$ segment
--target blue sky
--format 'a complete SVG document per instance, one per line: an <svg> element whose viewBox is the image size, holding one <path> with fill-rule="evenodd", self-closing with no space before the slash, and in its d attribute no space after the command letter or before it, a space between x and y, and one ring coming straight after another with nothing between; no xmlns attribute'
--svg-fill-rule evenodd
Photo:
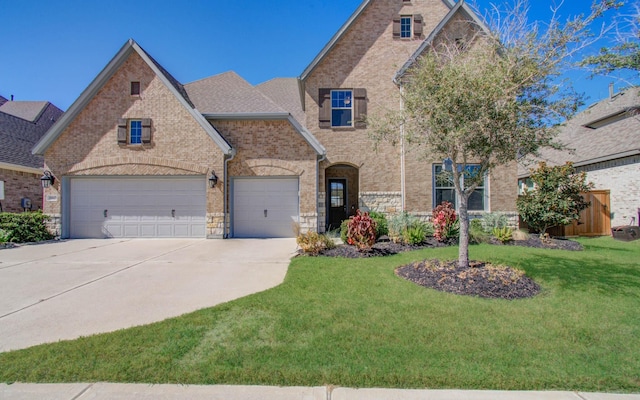
<svg viewBox="0 0 640 400"><path fill-rule="evenodd" d="M0 94L7 98L13 94L16 100L48 100L64 110L68 108L128 39L133 38L183 84L233 69L251 83L257 84L276 77L297 77L360 4L362 0L274 0L266 1L244 0L191 0L178 2L166 0L112 0L108 1L86 0L0 0ZM591 102L607 96L610 78L589 79L586 71L573 71L570 75L577 90L588 93ZM561 0L532 0L531 20L548 20L550 6ZM567 16L588 11L591 0L564 0L562 15ZM477 0L481 10L502 0Z"/></svg>

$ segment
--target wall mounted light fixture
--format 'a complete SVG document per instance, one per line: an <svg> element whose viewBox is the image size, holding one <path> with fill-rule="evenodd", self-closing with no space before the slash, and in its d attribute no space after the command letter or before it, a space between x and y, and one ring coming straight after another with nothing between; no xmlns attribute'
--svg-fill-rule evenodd
<svg viewBox="0 0 640 400"><path fill-rule="evenodd" d="M42 187L47 188L55 183L55 178L50 171L46 170L45 169L43 176L40 178Z"/></svg>
<svg viewBox="0 0 640 400"><path fill-rule="evenodd" d="M209 182L209 186L210 188L214 188L217 185L218 179L217 175L216 175L214 170L212 170L211 173L211 175L208 180Z"/></svg>

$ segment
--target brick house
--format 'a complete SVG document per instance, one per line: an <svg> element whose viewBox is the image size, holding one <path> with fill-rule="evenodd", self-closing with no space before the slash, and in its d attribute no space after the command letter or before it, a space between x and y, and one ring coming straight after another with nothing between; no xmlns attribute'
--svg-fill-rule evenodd
<svg viewBox="0 0 640 400"><path fill-rule="evenodd" d="M545 150L537 161L544 161L551 165L561 165L568 161L572 162L577 171L586 171L587 181L594 183L594 187L588 198L591 203L591 207L582 214L579 225L565 227L558 233L566 235L609 235L611 226L630 225L638 225L640 207L640 90L635 87L615 94L612 87L609 97L593 104L570 120L559 133L558 140L566 146L566 151ZM518 173L521 190L530 185L528 165L520 165Z"/></svg>
<svg viewBox="0 0 640 400"><path fill-rule="evenodd" d="M427 218L435 204L446 199L455 200L452 188L437 182L433 175L441 168L442 160L425 160L402 146L380 143L376 151L363 117L400 104L400 77L425 48L445 34L453 34L479 20L464 2L445 0L365 0L298 78L278 78L254 87L232 71L182 85L133 40L128 41L33 151L45 156L46 166L58 179L47 190L46 212L56 217L62 237L284 237L293 235L292 224L298 223L303 230L323 231L336 226L360 207L392 214L404 210ZM474 198L472 212L501 211L515 216L516 168L505 167L494 171Z"/></svg>
<svg viewBox="0 0 640 400"><path fill-rule="evenodd" d="M63 112L52 104L46 101L12 101L0 96L0 211L9 212L18 212L41 209L43 200L40 179L43 173L43 168L44 161L42 156L32 154L31 149L45 134Z"/></svg>

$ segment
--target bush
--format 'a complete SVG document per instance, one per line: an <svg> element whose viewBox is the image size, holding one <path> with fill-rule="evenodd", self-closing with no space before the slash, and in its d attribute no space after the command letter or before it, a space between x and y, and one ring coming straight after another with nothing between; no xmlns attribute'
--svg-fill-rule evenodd
<svg viewBox="0 0 640 400"><path fill-rule="evenodd" d="M349 219L342 221L340 228L340 237L342 241L342 242L346 244L347 242L348 229Z"/></svg>
<svg viewBox="0 0 640 400"><path fill-rule="evenodd" d="M433 223L435 230L434 235L438 241L443 241L452 238L457 238L459 235L459 222L455 210L450 202L443 202L432 210L433 219Z"/></svg>
<svg viewBox="0 0 640 400"><path fill-rule="evenodd" d="M371 218L368 212L363 213L359 210L357 210L356 215L350 218L348 222L347 243L356 246L360 251L369 250L375 244L376 238L376 221Z"/></svg>
<svg viewBox="0 0 640 400"><path fill-rule="evenodd" d="M333 241L328 235L324 234L320 234L316 232L310 231L303 234L298 235L296 241L304 253L317 255L321 251L325 249L329 249L335 247L335 243Z"/></svg>
<svg viewBox="0 0 640 400"><path fill-rule="evenodd" d="M403 233L403 239L405 243L412 245L417 245L422 243L425 241L427 234L425 230L425 224L417 224L407 228Z"/></svg>
<svg viewBox="0 0 640 400"><path fill-rule="evenodd" d="M6 241L17 243L36 242L53 239L53 235L47 230L45 222L49 220L49 216L45 215L40 211L16 214L12 213L0 213L0 229L4 231Z"/></svg>
<svg viewBox="0 0 640 400"><path fill-rule="evenodd" d="M513 240L512 232L513 234L513 232L511 228L507 227L500 228L496 227L492 231L493 236L498 240L503 243L509 242L509 241Z"/></svg>
<svg viewBox="0 0 640 400"><path fill-rule="evenodd" d="M376 222L376 239L380 238L381 236L388 235L389 231L386 216L382 213L374 211L371 211L369 214L372 219Z"/></svg>
<svg viewBox="0 0 640 400"><path fill-rule="evenodd" d="M6 231L2 229L0 229L0 245L9 241L9 232Z"/></svg>
<svg viewBox="0 0 640 400"><path fill-rule="evenodd" d="M485 232L490 233L496 228L502 228L507 227L509 223L508 219L505 214L497 213L484 213L481 220L482 226Z"/></svg>
<svg viewBox="0 0 640 400"><path fill-rule="evenodd" d="M483 225L483 221L480 219L474 219L470 221L469 236L470 243L478 244L483 243L489 243L491 238L490 234L484 230Z"/></svg>

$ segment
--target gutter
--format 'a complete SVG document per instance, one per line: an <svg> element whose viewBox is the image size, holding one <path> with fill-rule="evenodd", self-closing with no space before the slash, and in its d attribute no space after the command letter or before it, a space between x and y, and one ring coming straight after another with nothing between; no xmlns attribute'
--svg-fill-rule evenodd
<svg viewBox="0 0 640 400"><path fill-rule="evenodd" d="M593 164L620 159L637 155L640 155L640 149L636 149L623 152L595 158L581 161L577 162L573 162L573 166L577 168L582 167ZM518 175L518 179L530 177L530 173Z"/></svg>
<svg viewBox="0 0 640 400"><path fill-rule="evenodd" d="M19 165L15 164L0 162L0 169L4 169L16 171L41 175L43 172L43 168L36 168L24 166Z"/></svg>
<svg viewBox="0 0 640 400"><path fill-rule="evenodd" d="M229 154L225 155L224 165L223 170L224 188L223 193L223 239L227 239L229 237L229 233L227 229L227 224L228 220L227 215L231 216L230 213L231 212L227 213L228 200L227 199L229 194L230 186L230 182L228 182L228 163L235 158L237 152L235 148L232 148ZM228 155L231 157L226 157Z"/></svg>

